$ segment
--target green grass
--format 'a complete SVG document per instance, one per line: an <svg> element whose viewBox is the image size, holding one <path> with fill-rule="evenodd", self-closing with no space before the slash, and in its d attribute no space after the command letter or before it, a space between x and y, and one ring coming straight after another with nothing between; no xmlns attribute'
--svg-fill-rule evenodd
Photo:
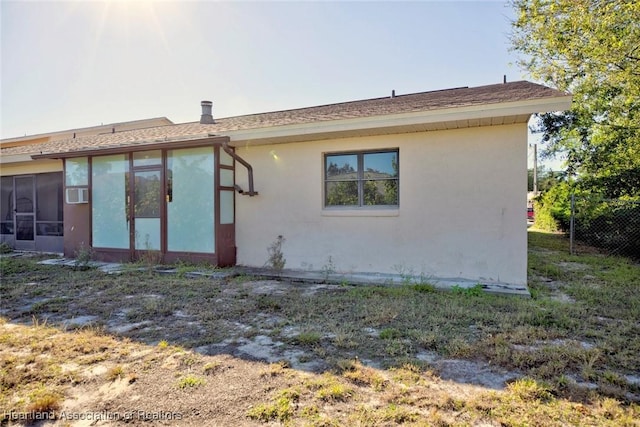
<svg viewBox="0 0 640 427"><path fill-rule="evenodd" d="M322 336L321 334L315 331L304 331L294 337L293 341L298 344L304 346L312 346L321 342Z"/></svg>

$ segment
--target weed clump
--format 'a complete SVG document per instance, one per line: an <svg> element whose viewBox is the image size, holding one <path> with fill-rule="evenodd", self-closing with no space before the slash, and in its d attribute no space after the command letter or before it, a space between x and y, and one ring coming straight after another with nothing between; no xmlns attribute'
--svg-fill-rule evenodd
<svg viewBox="0 0 640 427"><path fill-rule="evenodd" d="M11 246L6 242L2 242L1 244L0 242L0 254L7 254L13 252L13 250Z"/></svg>
<svg viewBox="0 0 640 427"><path fill-rule="evenodd" d="M82 242L80 246L74 253L75 261L75 268L81 270L86 270L90 268L90 262L94 259L94 254L93 250L90 246L86 246Z"/></svg>
<svg viewBox="0 0 640 427"><path fill-rule="evenodd" d="M124 369L122 366L118 365L109 369L106 375L107 380L110 381L114 381L116 380L124 377Z"/></svg>
<svg viewBox="0 0 640 427"><path fill-rule="evenodd" d="M249 418L265 422L276 420L282 422L287 422L293 417L296 407L297 402L299 401L300 395L299 391L291 389L281 390L275 402L267 404L260 404L250 410L247 414Z"/></svg>
<svg viewBox="0 0 640 427"><path fill-rule="evenodd" d="M475 284L477 285L467 288L461 287L456 285L452 287L452 292L457 295L462 295L468 297L478 297L484 295L483 286L480 284Z"/></svg>
<svg viewBox="0 0 640 427"><path fill-rule="evenodd" d="M267 248L268 256L267 265L275 271L280 272L285 268L286 260L282 251L282 246L286 240L282 235L278 235L275 241Z"/></svg>
<svg viewBox="0 0 640 427"><path fill-rule="evenodd" d="M318 332L310 331L302 332L295 337L294 340L297 344L305 346L312 346L318 344L321 340L322 336Z"/></svg>
<svg viewBox="0 0 640 427"><path fill-rule="evenodd" d="M507 390L514 396L522 400L527 401L538 400L543 401L547 401L552 398L552 394L549 392L548 387L533 379L529 378L522 378L524 379L517 380L507 386Z"/></svg>
<svg viewBox="0 0 640 427"><path fill-rule="evenodd" d="M205 380L201 378L197 377L193 375L188 375L177 381L176 386L180 389L186 389L193 388L201 386L205 384Z"/></svg>
<svg viewBox="0 0 640 427"><path fill-rule="evenodd" d="M351 369L347 370L341 375L357 385L368 386L377 391L383 390L386 386L388 382L383 376L374 369L363 365L355 361L351 366Z"/></svg>
<svg viewBox="0 0 640 427"><path fill-rule="evenodd" d="M30 403L28 404L26 412L36 418L41 414L49 414L54 413L60 409L63 398L59 393L43 386L30 393L29 398Z"/></svg>

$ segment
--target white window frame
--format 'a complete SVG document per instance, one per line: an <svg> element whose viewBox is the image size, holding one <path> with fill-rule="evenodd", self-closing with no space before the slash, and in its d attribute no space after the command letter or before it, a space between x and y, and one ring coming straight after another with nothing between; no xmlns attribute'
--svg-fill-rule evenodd
<svg viewBox="0 0 640 427"><path fill-rule="evenodd" d="M400 202L400 181L399 148L390 148L386 149L357 150L336 152L328 152L323 154L322 172L323 176L322 183L323 187L322 196L322 205L324 210L359 210L393 209L398 210ZM327 177L327 160L332 156L346 156L353 155L357 156L357 177L351 181L357 182L358 192L358 204L350 205L327 205L327 184L330 182L348 182L348 180L340 179L331 179ZM368 154L378 154L380 153L395 153L397 162L398 173L396 178L378 179L369 179L365 177L364 164L364 157ZM396 204L386 205L381 204L373 205L368 205L364 203L364 183L370 180L378 181L391 180L397 181L398 195L398 199Z"/></svg>

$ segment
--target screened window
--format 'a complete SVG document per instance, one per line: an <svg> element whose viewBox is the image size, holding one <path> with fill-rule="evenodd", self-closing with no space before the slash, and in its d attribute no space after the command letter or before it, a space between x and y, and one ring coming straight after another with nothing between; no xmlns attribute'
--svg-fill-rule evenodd
<svg viewBox="0 0 640 427"><path fill-rule="evenodd" d="M14 212L13 201L13 177L2 177L0 187L0 234L14 234L13 219Z"/></svg>
<svg viewBox="0 0 640 427"><path fill-rule="evenodd" d="M398 150L392 150L355 152L326 154L324 161L324 203L325 207L338 207L399 206L398 192L399 188L399 173Z"/></svg>
<svg viewBox="0 0 640 427"><path fill-rule="evenodd" d="M46 236L63 236L63 180L62 173L56 172L36 175L36 204L37 208L36 215L36 221L37 235Z"/></svg>

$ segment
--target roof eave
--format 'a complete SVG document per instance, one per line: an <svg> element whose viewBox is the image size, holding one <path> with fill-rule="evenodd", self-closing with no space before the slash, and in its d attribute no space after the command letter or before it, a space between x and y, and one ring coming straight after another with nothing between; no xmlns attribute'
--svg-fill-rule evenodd
<svg viewBox="0 0 640 427"><path fill-rule="evenodd" d="M263 143L277 143L277 138L284 142L290 142L292 137L299 136L304 136L306 140L313 139L313 135L341 134L351 132L390 128L397 129L422 124L431 124L498 117L506 117L528 115L545 112L562 111L570 109L572 99L571 95L557 97L491 104L486 104L425 111L325 121L260 128L219 132L231 138L230 145L239 145L250 141L256 145Z"/></svg>
<svg viewBox="0 0 640 427"><path fill-rule="evenodd" d="M163 141L137 141L134 143L124 144L116 146L109 146L101 148L91 148L66 152L36 154L30 156L32 160L45 159L60 159L85 156L96 155L118 154L142 150L151 150L163 148L169 148L173 149L186 148L211 144L221 144L224 142L229 142L229 136L211 135L206 136L198 135L194 135L188 137Z"/></svg>

